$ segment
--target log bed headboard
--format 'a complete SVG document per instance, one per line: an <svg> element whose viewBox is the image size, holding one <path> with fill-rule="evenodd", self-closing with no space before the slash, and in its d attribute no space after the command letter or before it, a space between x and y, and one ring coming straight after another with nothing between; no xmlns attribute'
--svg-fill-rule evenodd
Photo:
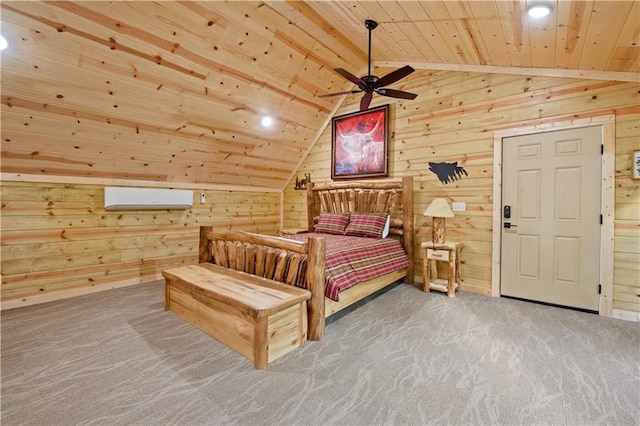
<svg viewBox="0 0 640 426"><path fill-rule="evenodd" d="M405 279L405 283L413 283L413 244L414 228L413 205L413 176L404 176L402 180L333 182L319 183L307 182L307 205L308 231L312 232L318 220L320 212L340 213L345 212L378 213L387 213L391 214L390 227L390 235L400 237L405 251L410 261L409 273Z"/></svg>

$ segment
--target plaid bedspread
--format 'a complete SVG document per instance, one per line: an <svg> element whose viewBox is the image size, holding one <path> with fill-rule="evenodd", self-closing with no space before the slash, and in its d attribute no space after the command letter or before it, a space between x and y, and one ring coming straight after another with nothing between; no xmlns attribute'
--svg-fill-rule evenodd
<svg viewBox="0 0 640 426"><path fill-rule="evenodd" d="M405 267L409 266L409 260L402 246L398 240L390 238L378 239L326 234L306 233L286 236L287 238L305 242L310 236L321 236L326 238L326 296L336 301L339 301L339 293L361 282L379 277ZM306 261L301 263L296 286L306 288Z"/></svg>

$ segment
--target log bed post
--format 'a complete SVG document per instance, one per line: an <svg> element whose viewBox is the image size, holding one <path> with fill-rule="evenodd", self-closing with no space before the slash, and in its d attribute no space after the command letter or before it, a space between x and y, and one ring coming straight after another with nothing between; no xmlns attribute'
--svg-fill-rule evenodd
<svg viewBox="0 0 640 426"><path fill-rule="evenodd" d="M208 238L208 233L212 232L213 228L212 226L200 226L199 243L198 263L209 263L211 256L210 242Z"/></svg>
<svg viewBox="0 0 640 426"><path fill-rule="evenodd" d="M309 181L307 184L307 216L308 220L307 229L308 232L313 232L315 228L314 220L315 212L315 204L314 183Z"/></svg>
<svg viewBox="0 0 640 426"><path fill-rule="evenodd" d="M403 218L403 237L402 239L404 248L409 260L408 272L403 281L404 283L413 284L414 280L414 260L413 256L414 226L413 203L413 176L404 176L402 179L402 196Z"/></svg>
<svg viewBox="0 0 640 426"><path fill-rule="evenodd" d="M311 293L308 309L308 339L315 341L323 339L325 332L325 289L326 285L325 278L325 258L326 242L325 238L317 237L310 237L308 240L307 277L308 289Z"/></svg>

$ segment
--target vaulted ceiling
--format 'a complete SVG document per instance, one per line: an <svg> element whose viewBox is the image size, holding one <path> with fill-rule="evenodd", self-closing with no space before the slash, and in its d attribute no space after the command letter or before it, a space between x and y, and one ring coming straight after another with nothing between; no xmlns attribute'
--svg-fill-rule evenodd
<svg viewBox="0 0 640 426"><path fill-rule="evenodd" d="M377 76L408 63L419 71L391 86L409 91L413 77L424 70L476 71L636 81L640 70L640 4L636 1L545 1L555 8L548 18L536 20L526 17L527 0L470 1L325 1L319 2L275 1L258 2L172 1L1 2L1 30L10 47L2 52L2 172L7 174L48 175L108 179L123 179L216 185L245 185L263 188L284 188L344 97L319 98L321 94L352 89L352 85L332 70L339 66L359 76L367 73L367 35L364 19L374 19L380 24L373 32L372 56ZM275 120L270 128L259 124L266 114Z"/></svg>

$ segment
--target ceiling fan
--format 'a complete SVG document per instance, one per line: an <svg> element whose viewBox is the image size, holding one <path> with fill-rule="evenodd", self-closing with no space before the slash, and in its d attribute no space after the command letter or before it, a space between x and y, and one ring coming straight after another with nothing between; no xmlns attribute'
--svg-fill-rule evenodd
<svg viewBox="0 0 640 426"><path fill-rule="evenodd" d="M371 74L371 38L372 30L378 26L378 22L368 19L365 22L365 27L369 30L368 55L368 74L360 78L341 68L333 69L340 75L358 86L358 90L353 90L321 95L319 97L337 96L365 92L360 103L360 111L368 109L374 92L380 95L396 98L407 99L411 100L416 98L417 94L407 92L399 90L384 88L389 85L407 76L415 71L411 66L407 65L392 72L380 78Z"/></svg>

